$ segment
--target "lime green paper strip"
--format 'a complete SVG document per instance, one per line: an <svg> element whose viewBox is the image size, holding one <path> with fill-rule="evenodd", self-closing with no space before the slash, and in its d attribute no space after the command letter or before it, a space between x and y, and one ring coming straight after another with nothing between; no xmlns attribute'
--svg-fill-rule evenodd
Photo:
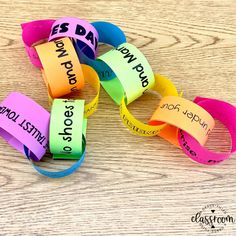
<svg viewBox="0 0 236 236"><path fill-rule="evenodd" d="M87 121L84 117L84 100L60 99L54 99L52 109L50 121L50 125L49 144L51 153L53 153L53 159L79 159L82 153L82 134L86 134Z"/></svg>
<svg viewBox="0 0 236 236"><path fill-rule="evenodd" d="M104 61L113 71L117 77L110 80L105 81L101 81L102 86L117 104L120 104L124 95L126 99L127 105L139 97L147 90L153 87L155 83L154 75L152 70L147 60L143 54L133 45L128 43L122 43L117 49L113 49L99 57L98 59Z"/></svg>

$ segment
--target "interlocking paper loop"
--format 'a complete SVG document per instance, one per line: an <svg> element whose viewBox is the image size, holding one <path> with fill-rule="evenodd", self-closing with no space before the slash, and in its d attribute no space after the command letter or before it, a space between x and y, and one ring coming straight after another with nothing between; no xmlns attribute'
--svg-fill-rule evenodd
<svg viewBox="0 0 236 236"><path fill-rule="evenodd" d="M185 153L187 155L193 160L200 163L208 165L213 165L221 162L229 158L232 154L236 152L236 108L230 104L220 100L198 97L196 97L194 102L203 108L212 115L213 118L219 120L228 130L230 134L231 138L231 151L227 153L218 153L210 151L204 147L199 144L193 137L184 131L180 130L179 135L179 141L180 145Z"/></svg>
<svg viewBox="0 0 236 236"><path fill-rule="evenodd" d="M131 114L127 108L125 101L125 99L123 99L120 106L120 116L123 122L128 129L133 133L137 135L144 136L154 136L158 135L164 128L165 130L168 125L169 124L163 124L154 126L146 124L143 123L138 120ZM162 96L168 96L166 95L173 96L178 96L178 93L175 87L170 80L168 80L165 76L155 74L155 84L152 90L157 92L158 93Z"/></svg>
<svg viewBox="0 0 236 236"><path fill-rule="evenodd" d="M117 49L113 49L99 57L98 59L104 62L112 69L116 76L116 77L110 80L104 81L100 81L103 87L115 102L116 104L120 104L123 96L127 104L131 103L143 94L147 90L153 87L155 82L154 75L150 66L147 60L143 54L133 45L128 43L123 43Z"/></svg>
<svg viewBox="0 0 236 236"><path fill-rule="evenodd" d="M51 28L55 20L49 20L51 19L47 20L39 20L21 24L22 30L22 39L28 56L32 64L39 68L42 68L42 65L37 53L34 47L35 46L44 42L47 41L51 31Z"/></svg>
<svg viewBox="0 0 236 236"><path fill-rule="evenodd" d="M48 88L49 94L52 98L58 98L67 94L77 91L82 88L83 88L84 84L84 77L81 66L71 40L68 38L63 38L55 41L46 43L36 46L36 49L43 66L43 71L44 78Z"/></svg>
<svg viewBox="0 0 236 236"><path fill-rule="evenodd" d="M78 161L73 163L70 167L65 169L61 171L48 171L40 167L35 163L31 161L33 166L36 171L45 176L52 178L59 178L67 176L73 173L80 167L84 160L85 156L86 139L85 137L86 131L87 121L84 117L84 100L62 99L54 99L52 107L50 122L49 143L50 151L53 155L53 159L73 159ZM30 158L30 152L28 148L24 147L24 151L27 157Z"/></svg>
<svg viewBox="0 0 236 236"><path fill-rule="evenodd" d="M83 145L82 138L86 133L87 121L84 117L84 100L62 99L55 99L53 102L50 121L49 145L50 151L53 155L53 159L79 159L83 152Z"/></svg>
<svg viewBox="0 0 236 236"><path fill-rule="evenodd" d="M17 92L12 92L1 102L0 107L0 135L12 146L19 151L24 154L24 145L30 150L29 158L35 161L40 161L47 149L48 145L48 131L50 115L46 110L31 99L24 95Z"/></svg>
<svg viewBox="0 0 236 236"><path fill-rule="evenodd" d="M106 44L115 48L116 48L120 45L126 42L126 37L123 31L117 26L109 22L105 22L101 21L99 22L93 22L91 23L96 29L99 35L99 43L102 44ZM115 77L115 75L111 68L105 63L103 61L99 60L94 60L90 58L82 51L80 45L79 47L79 42L78 42L74 44L80 60L82 64L83 63L89 65L95 69L99 76L100 80L109 80Z"/></svg>
<svg viewBox="0 0 236 236"><path fill-rule="evenodd" d="M55 21L52 26L51 31L49 38L49 41L62 38L65 37L69 37L76 40L78 46L89 58L94 59L96 58L99 36L97 31L93 25L88 22L84 20L78 19L80 18L64 17L66 18L61 18Z"/></svg>
<svg viewBox="0 0 236 236"><path fill-rule="evenodd" d="M83 162L85 158L86 150L86 140L84 136L83 137L83 153L78 161L74 162L70 167L61 171L48 171L40 167L29 158L30 154L29 150L24 146L24 148L25 154L31 163L33 167L36 171L42 175L43 175L50 178L60 178L68 176L75 172L81 165Z"/></svg>
<svg viewBox="0 0 236 236"><path fill-rule="evenodd" d="M159 125L165 123L169 123L167 124L173 125L184 130L192 136L203 146L207 140L209 134L214 127L215 126L215 122L212 116L200 106L190 101L180 97L166 96L161 100L157 109L154 113L149 123L151 125Z"/></svg>

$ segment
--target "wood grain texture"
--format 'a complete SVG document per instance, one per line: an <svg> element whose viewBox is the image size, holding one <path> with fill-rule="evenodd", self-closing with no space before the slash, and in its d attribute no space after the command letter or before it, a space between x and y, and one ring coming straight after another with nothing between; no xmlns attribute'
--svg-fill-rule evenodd
<svg viewBox="0 0 236 236"><path fill-rule="evenodd" d="M86 160L81 169L71 176L58 180L48 179L36 174L24 157L0 139L0 235L136 235L210 235L195 224L190 221L191 217L207 204L214 203L219 204L236 218L236 155L218 166L208 167L193 163L179 150L157 137L149 138L133 136L120 121L118 108L102 90L98 111L89 120L87 133L88 143ZM47 109L46 90L39 71L30 64L22 45L20 23L36 19L55 18L66 16L76 16L90 21L103 20L110 21L120 26L126 33L128 41L139 47L147 57L154 71L167 75L175 84L179 90L183 90L186 98L192 99L197 95L223 99L236 105L236 0L147 0L143 1L113 0L89 0L85 1L71 0L43 0L39 1L15 0L10 1L0 0L0 74L1 100L11 91L16 90L30 96ZM147 94L130 106L133 114L145 121L149 119L157 104L157 99ZM214 150L227 150L227 142L220 142L223 130L219 125L208 144ZM219 235L236 235L236 225L227 225ZM60 169L69 163L65 162L53 162L49 169Z"/></svg>

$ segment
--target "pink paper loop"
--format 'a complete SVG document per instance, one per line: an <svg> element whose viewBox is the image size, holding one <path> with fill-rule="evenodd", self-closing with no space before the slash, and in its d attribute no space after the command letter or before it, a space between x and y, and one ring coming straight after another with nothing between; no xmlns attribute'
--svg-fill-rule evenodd
<svg viewBox="0 0 236 236"><path fill-rule="evenodd" d="M93 59L97 58L96 57L98 42L99 38L98 33L94 26L88 22L87 21L72 17L65 17L57 20L53 23L49 39L49 41L64 37L67 37L72 38L79 41L80 47L82 51L86 52L87 56Z"/></svg>
<svg viewBox="0 0 236 236"><path fill-rule="evenodd" d="M25 49L32 64L39 68L43 68L39 58L37 53L34 47L36 44L43 40L48 40L51 30L51 28L55 20L49 20L38 20L26 23L21 24L22 30L22 38L25 48Z"/></svg>
<svg viewBox="0 0 236 236"><path fill-rule="evenodd" d="M202 164L213 165L223 161L229 158L232 154L236 152L236 107L226 102L214 99L198 97L193 101L203 108L212 115L213 118L219 120L228 130L231 137L231 151L225 153L213 152L202 146L190 135L182 130L179 131L178 140L179 138L179 143L181 147L185 153L187 155L193 160Z"/></svg>

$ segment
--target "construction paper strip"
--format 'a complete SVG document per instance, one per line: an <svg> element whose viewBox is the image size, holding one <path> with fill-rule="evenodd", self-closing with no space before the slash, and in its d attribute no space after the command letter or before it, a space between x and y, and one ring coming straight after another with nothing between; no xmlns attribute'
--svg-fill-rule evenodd
<svg viewBox="0 0 236 236"><path fill-rule="evenodd" d="M221 162L229 158L232 154L236 152L236 107L226 102L214 99L200 97L196 97L194 102L203 108L210 113L213 118L219 120L228 130L230 134L231 138L231 151L226 153L221 153L209 151L208 149L204 147L195 139L191 135L184 131L180 130L178 138L179 138L179 142L181 147L187 156L188 156L193 160L199 163L209 165L213 165Z"/></svg>
<svg viewBox="0 0 236 236"><path fill-rule="evenodd" d="M193 137L203 146L207 140L208 135L214 127L215 122L212 116L206 111L201 107L194 103L186 99L180 97L172 96L167 96L162 98L160 102L158 107L152 116L149 122L150 125L159 125L165 123L176 126L176 127L180 128L185 131Z"/></svg>
<svg viewBox="0 0 236 236"><path fill-rule="evenodd" d="M37 53L34 47L35 46L44 42L47 41L51 31L51 28L55 20L47 19L49 20L38 20L26 23L21 24L22 30L22 39L27 53L30 60L32 64L39 68L42 68L42 65Z"/></svg>
<svg viewBox="0 0 236 236"><path fill-rule="evenodd" d="M143 123L138 120L131 114L127 108L126 103L124 97L123 99L120 106L120 115L123 122L128 129L133 133L137 135L144 136L154 136L160 133L161 130L169 126L167 124L163 124L154 126L146 124ZM178 93L175 87L170 80L169 80L165 77L161 75L156 74L155 77L155 85L152 90L156 91L158 93L162 96L166 96L169 95L174 96L178 96Z"/></svg>
<svg viewBox="0 0 236 236"><path fill-rule="evenodd" d="M113 49L99 57L98 59L106 63L113 71L117 76L111 80L101 81L103 87L114 101L116 104L120 104L124 96L127 105L139 97L147 90L153 87L155 83L154 75L150 66L147 60L143 54L133 45L128 43L123 43L117 49Z"/></svg>
<svg viewBox="0 0 236 236"><path fill-rule="evenodd" d="M95 70L91 67L87 65L81 64L82 69L85 80L85 86L87 82L91 87L93 87L96 93L96 94L92 101L86 104L85 105L84 114L85 118L87 118L93 114L96 110L98 105L99 100L100 88L100 81L98 76ZM49 102L49 106L51 106L53 102L53 98L48 94ZM66 98L66 96L65 96L62 98ZM86 90L86 85L85 88Z"/></svg>
<svg viewBox="0 0 236 236"><path fill-rule="evenodd" d="M53 98L57 98L72 92L77 91L82 88L83 88L84 84L84 78L80 62L75 51L72 43L69 38L62 38L64 39L59 39L52 42L45 43L35 47L42 63L43 67L43 76L48 87L49 95Z"/></svg>
<svg viewBox="0 0 236 236"><path fill-rule="evenodd" d="M95 70L91 67L90 66L81 64L85 79L85 82L88 82L94 89L96 93L96 95L92 101L86 104L85 105L85 109L84 114L85 112L85 117L87 118L93 114L96 110L98 105L99 100L100 88L100 81L98 76Z"/></svg>
<svg viewBox="0 0 236 236"><path fill-rule="evenodd" d="M98 44L99 36L97 31L93 25L86 21L78 18L72 17L65 17L57 20L53 23L51 31L49 38L49 41L66 37L72 38L76 40L79 47L85 54L87 56L92 59L96 59L96 53Z"/></svg>
<svg viewBox="0 0 236 236"><path fill-rule="evenodd" d="M158 91L158 89L162 97L169 96L168 94L170 94L172 96L177 96L182 97L183 93L184 92L180 92L178 96L177 91L173 84L166 78L162 76L158 75L159 79L160 80L155 83L155 88L154 86L153 90ZM178 135L178 128L169 124L166 124L164 128L160 130L160 131L158 134L159 137L161 137L177 147L180 148L177 137ZM171 88L174 92L171 93L170 90Z"/></svg>
<svg viewBox="0 0 236 236"><path fill-rule="evenodd" d="M117 47L121 44L126 42L126 37L123 31L117 26L116 25L109 22L101 21L95 21L97 22L92 22L91 24L97 31L99 35L99 43L102 43L107 44L113 47Z"/></svg>
<svg viewBox="0 0 236 236"><path fill-rule="evenodd" d="M0 135L12 146L19 151L24 154L24 145L29 149L31 153L29 157L30 158L36 161L38 161L42 158L45 153L48 146L48 136L49 122L50 116L48 112L42 107L28 97L24 95L17 92L12 92L1 102L0 107Z"/></svg>
<svg viewBox="0 0 236 236"><path fill-rule="evenodd" d="M94 26L97 31L99 35L99 43L102 44L106 44L116 48L121 44L125 43L126 41L126 37L123 31L117 26L111 23L102 21L98 21L100 22L92 22L91 24ZM114 78L115 76L114 72L112 70L107 64L102 61L98 60L93 60L90 58L82 51L78 41L74 44L74 45L80 59L81 63L89 65L95 69L99 76L100 80L109 80Z"/></svg>
<svg viewBox="0 0 236 236"><path fill-rule="evenodd" d="M32 165L35 170L42 175L51 178L60 178L68 176L75 172L81 165L84 161L86 152L86 140L84 135L83 138L83 153L78 161L74 162L73 163L70 167L65 169L61 171L48 171L40 167L34 162L29 158L30 154L28 148L26 147L24 147L25 154L27 158L28 158Z"/></svg>
<svg viewBox="0 0 236 236"><path fill-rule="evenodd" d="M79 159L82 154L83 150L82 145L82 140L83 132L85 132L87 123L84 119L84 100L62 99L54 99L51 112L50 126L49 143L50 152L53 153L53 159Z"/></svg>
<svg viewBox="0 0 236 236"><path fill-rule="evenodd" d="M175 126L174 126L167 124L167 126L163 129L162 129L158 135L160 137L161 137L178 148L181 148L178 141L178 136L179 128L178 128Z"/></svg>

